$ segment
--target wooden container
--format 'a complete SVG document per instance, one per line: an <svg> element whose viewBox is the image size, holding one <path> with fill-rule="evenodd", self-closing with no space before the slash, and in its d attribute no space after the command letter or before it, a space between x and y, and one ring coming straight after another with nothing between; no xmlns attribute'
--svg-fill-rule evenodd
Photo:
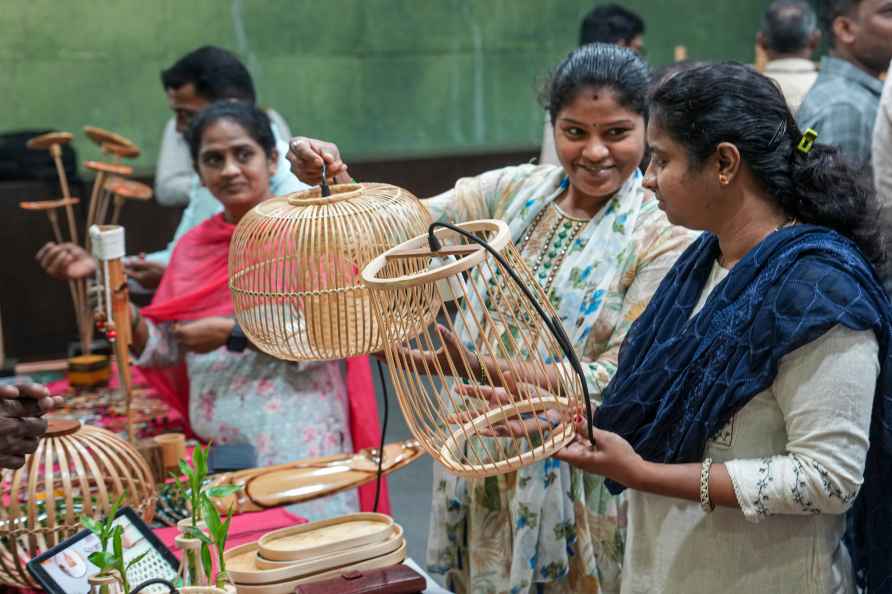
<svg viewBox="0 0 892 594"><path fill-rule="evenodd" d="M23 467L16 470L2 470L2 498L0 502L0 583L27 588L38 587L24 566L27 561L83 529L79 518L81 514L97 519L103 518L117 499L124 495L124 505L129 505L147 521L152 519L157 496L153 477L143 458L135 448L109 431L91 426L83 426L77 421L51 420L46 434L40 441L34 454L27 456Z"/></svg>
<svg viewBox="0 0 892 594"><path fill-rule="evenodd" d="M264 201L251 210L239 223L230 245L229 273L235 313L241 327L254 345L274 357L289 360L331 360L381 351L382 339L372 313L367 290L360 281L360 271L377 254L423 231L430 222L429 216L416 197L398 187L382 184L345 184L332 186L330 196L322 197L318 188Z"/></svg>
<svg viewBox="0 0 892 594"><path fill-rule="evenodd" d="M390 536L386 540L337 552L310 557L300 561L270 561L259 555L258 542L249 543L232 549L225 554L227 571L231 579L238 584L257 584L272 583L314 575L326 571L355 564L374 558L393 553L405 545L405 541L402 527L394 523Z"/></svg>
<svg viewBox="0 0 892 594"><path fill-rule="evenodd" d="M357 563L298 578L263 584L243 584L236 582L237 594L292 594L298 585L335 577L346 571L354 570L359 571L386 567L401 563L406 559L406 545L405 541L396 551Z"/></svg>
<svg viewBox="0 0 892 594"><path fill-rule="evenodd" d="M357 513L277 530L264 535L258 542L258 554L268 560L275 561L295 561L343 551L353 548L380 542L391 538L393 531L393 519L387 515L375 513Z"/></svg>
<svg viewBox="0 0 892 594"><path fill-rule="evenodd" d="M574 438L573 418L582 394L582 385L556 339L520 287L527 286L549 320L558 320L541 288L514 247L507 224L496 219L465 223L458 227L483 239L504 259L505 265L479 245L444 227L435 232L443 247L432 253L425 233L376 257L363 271L363 281L369 286L384 341L389 371L402 410L411 430L423 447L452 473L468 477L493 476L548 458ZM509 268L519 276L520 285L511 278ZM504 392L493 391L492 386L504 387Z"/></svg>
<svg viewBox="0 0 892 594"><path fill-rule="evenodd" d="M83 355L72 357L68 359L68 366L67 375L70 386L76 389L84 389L107 385L110 378L110 360L108 356L104 355L93 354L91 355Z"/></svg>
<svg viewBox="0 0 892 594"><path fill-rule="evenodd" d="M165 433L156 436L152 439L161 446L162 457L165 473L173 471L178 472L180 460L185 458L186 453L185 438L185 434L181 433Z"/></svg>

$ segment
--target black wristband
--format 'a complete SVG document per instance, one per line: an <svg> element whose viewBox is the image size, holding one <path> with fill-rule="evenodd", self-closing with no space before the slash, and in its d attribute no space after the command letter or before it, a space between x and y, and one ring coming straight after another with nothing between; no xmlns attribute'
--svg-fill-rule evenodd
<svg viewBox="0 0 892 594"><path fill-rule="evenodd" d="M244 351L248 345L248 339L237 322L236 321L226 341L226 347L228 351L240 353Z"/></svg>

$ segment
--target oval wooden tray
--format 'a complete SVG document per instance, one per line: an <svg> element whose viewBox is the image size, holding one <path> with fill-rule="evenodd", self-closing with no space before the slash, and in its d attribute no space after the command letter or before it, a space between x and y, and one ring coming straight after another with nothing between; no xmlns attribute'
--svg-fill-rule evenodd
<svg viewBox="0 0 892 594"><path fill-rule="evenodd" d="M273 583L302 577L357 563L391 553L404 545L403 528L395 523L390 538L381 542L353 548L339 553L323 555L300 561L270 561L259 556L257 542L246 544L232 549L224 554L227 570L233 581L243 584L258 584Z"/></svg>
<svg viewBox="0 0 892 594"><path fill-rule="evenodd" d="M243 488L236 493L225 497L212 499L222 514L232 507L239 513L253 511L310 500L361 485L375 480L377 468L377 457L373 448L366 448L357 453L345 453L324 457L308 459L280 465L256 468L218 475L212 482L212 486L237 485ZM385 475L407 465L422 455L424 451L415 440L385 444L382 470Z"/></svg>
<svg viewBox="0 0 892 594"><path fill-rule="evenodd" d="M236 588L239 594L292 594L297 586L303 584L335 577L349 570L358 570L382 568L402 563L406 557L406 545L404 542L399 549L391 553L356 564L327 571L297 579L266 584L252 585L235 582Z"/></svg>
<svg viewBox="0 0 892 594"><path fill-rule="evenodd" d="M350 548L376 543L388 539L392 533L393 520L390 516L374 513L355 513L339 517L286 528L271 532L258 539L258 554L271 561L293 561L316 557L328 553L340 552Z"/></svg>

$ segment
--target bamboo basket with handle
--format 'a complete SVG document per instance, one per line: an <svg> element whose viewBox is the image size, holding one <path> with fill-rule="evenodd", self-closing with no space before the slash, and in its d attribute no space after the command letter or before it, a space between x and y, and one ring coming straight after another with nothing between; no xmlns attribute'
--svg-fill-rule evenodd
<svg viewBox="0 0 892 594"><path fill-rule="evenodd" d="M472 478L506 473L550 456L574 437L573 421L583 388L566 359L560 344L507 269L511 267L551 320L558 320L547 298L514 247L506 222L485 219L457 226L485 240L503 259L502 263L484 248L448 229L435 232L438 240L450 239L450 244L434 252L425 233L376 257L363 271L363 280L369 288L384 342L391 379L410 429L423 447L452 473Z"/></svg>

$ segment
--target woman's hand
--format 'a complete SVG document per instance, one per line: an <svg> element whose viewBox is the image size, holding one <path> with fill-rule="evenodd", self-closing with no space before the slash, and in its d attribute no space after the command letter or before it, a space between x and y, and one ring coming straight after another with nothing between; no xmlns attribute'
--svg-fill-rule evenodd
<svg viewBox="0 0 892 594"><path fill-rule="evenodd" d="M0 386L0 467L13 469L21 467L25 461L25 456L35 451L39 440L47 431L47 421L41 417L46 413L62 405L62 397L52 397L44 386L37 384L26 384L15 386Z"/></svg>
<svg viewBox="0 0 892 594"><path fill-rule="evenodd" d="M295 137L290 142L287 157L291 164L291 170L298 179L310 185L319 185L322 179L322 170L323 162L325 163L327 177L334 180L338 183L348 183L352 181L347 171L347 166L342 160L337 146L333 143L305 137Z"/></svg>
<svg viewBox="0 0 892 594"><path fill-rule="evenodd" d="M222 317L210 317L194 321L177 323L173 327L173 335L180 345L188 351L198 353L207 353L215 350L225 345L235 323L233 319Z"/></svg>
<svg viewBox="0 0 892 594"><path fill-rule="evenodd" d="M137 258L127 258L124 262L125 271L127 276L137 281L143 287L147 289L154 289L158 287L166 268L163 264L146 260L141 257Z"/></svg>
<svg viewBox="0 0 892 594"><path fill-rule="evenodd" d="M617 434L593 428L593 436L597 444L594 448L588 438L587 422L583 419L576 422L576 436L573 442L553 456L586 472L603 476L611 479L630 488L638 488L647 463L638 455L627 441Z"/></svg>
<svg viewBox="0 0 892 594"><path fill-rule="evenodd" d="M438 324L438 332L442 345L435 351L408 348L400 346L395 347L401 357L407 358L410 369L413 365L420 373L431 374L437 374L439 369L447 376L454 375L459 377L468 378L477 375L480 371L476 355L464 346L458 337L442 324ZM455 366L455 375L450 365L450 360ZM466 361L468 365L463 365L461 361Z"/></svg>
<svg viewBox="0 0 892 594"><path fill-rule="evenodd" d="M73 243L67 243L57 244L53 242L49 242L38 251L35 258L48 275L59 280L77 280L92 277L96 272L97 267L94 258L81 247Z"/></svg>

